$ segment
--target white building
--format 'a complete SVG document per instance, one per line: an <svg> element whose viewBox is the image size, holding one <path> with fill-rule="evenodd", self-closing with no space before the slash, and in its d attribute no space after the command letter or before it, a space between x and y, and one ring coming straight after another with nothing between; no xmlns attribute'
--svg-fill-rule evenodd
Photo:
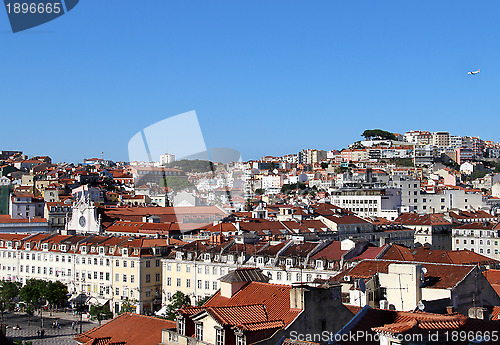
<svg viewBox="0 0 500 345"><path fill-rule="evenodd" d="M494 259L499 260L500 256L499 249L500 251L500 223L496 222L472 222L458 227L452 230L452 250L470 250Z"/></svg>
<svg viewBox="0 0 500 345"><path fill-rule="evenodd" d="M166 165L175 161L175 155L168 153L164 153L166 154L160 155L160 165Z"/></svg>

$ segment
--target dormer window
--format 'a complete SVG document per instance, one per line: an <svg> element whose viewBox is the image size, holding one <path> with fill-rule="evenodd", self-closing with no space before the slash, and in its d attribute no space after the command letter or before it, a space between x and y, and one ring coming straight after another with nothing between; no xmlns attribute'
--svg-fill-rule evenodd
<svg viewBox="0 0 500 345"><path fill-rule="evenodd" d="M210 254L206 253L205 255L204 253L204 260L210 260Z"/></svg>
<svg viewBox="0 0 500 345"><path fill-rule="evenodd" d="M236 345L246 345L246 340L244 335L242 334L240 334L236 336Z"/></svg>
<svg viewBox="0 0 500 345"><path fill-rule="evenodd" d="M7 247L10 248L12 248L12 242L10 241L7 242Z"/></svg>
<svg viewBox="0 0 500 345"><path fill-rule="evenodd" d="M66 245L60 245L60 249L61 251L65 251L66 249Z"/></svg>
<svg viewBox="0 0 500 345"><path fill-rule="evenodd" d="M46 244L42 244L42 249L44 250L48 250L48 244L44 243Z"/></svg>
<svg viewBox="0 0 500 345"><path fill-rule="evenodd" d="M262 257L258 257L257 260L258 265L259 264L263 264L264 258Z"/></svg>
<svg viewBox="0 0 500 345"><path fill-rule="evenodd" d="M99 248L99 253L102 254L104 254L104 248L102 247Z"/></svg>
<svg viewBox="0 0 500 345"><path fill-rule="evenodd" d="M85 254L87 251L87 249L84 245L81 249L81 252Z"/></svg>
<svg viewBox="0 0 500 345"><path fill-rule="evenodd" d="M182 253L181 252L177 252L176 254L176 258L177 260L181 260L182 258Z"/></svg>
<svg viewBox="0 0 500 345"><path fill-rule="evenodd" d="M292 266L292 259L286 259L286 265L288 266Z"/></svg>
<svg viewBox="0 0 500 345"><path fill-rule="evenodd" d="M30 248L30 243L29 242L25 244L25 248L29 250Z"/></svg>

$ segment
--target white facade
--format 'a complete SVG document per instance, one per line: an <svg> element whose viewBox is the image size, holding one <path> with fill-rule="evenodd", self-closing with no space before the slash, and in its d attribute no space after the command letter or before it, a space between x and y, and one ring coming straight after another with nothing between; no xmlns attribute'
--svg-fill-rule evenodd
<svg viewBox="0 0 500 345"><path fill-rule="evenodd" d="M160 165L166 165L175 161L175 155L168 153L164 153L166 154L160 155Z"/></svg>

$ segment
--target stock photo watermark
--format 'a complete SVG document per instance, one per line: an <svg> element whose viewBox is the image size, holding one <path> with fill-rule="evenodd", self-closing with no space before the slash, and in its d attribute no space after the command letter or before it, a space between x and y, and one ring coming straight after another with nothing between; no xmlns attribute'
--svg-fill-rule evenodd
<svg viewBox="0 0 500 345"><path fill-rule="evenodd" d="M4 0L4 3L12 31L14 33L30 29L41 25L51 21L65 14L74 8L79 2L79 0Z"/></svg>

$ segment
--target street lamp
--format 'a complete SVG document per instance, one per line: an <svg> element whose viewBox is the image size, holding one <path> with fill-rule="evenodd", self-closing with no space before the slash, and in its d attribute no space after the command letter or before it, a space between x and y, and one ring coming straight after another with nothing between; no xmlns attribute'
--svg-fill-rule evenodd
<svg viewBox="0 0 500 345"><path fill-rule="evenodd" d="M42 304L43 300L42 298L39 298L38 302L40 306L40 310L41 324L41 328L45 327L44 326L43 321L43 308Z"/></svg>
<svg viewBox="0 0 500 345"><path fill-rule="evenodd" d="M82 318L84 306L87 300L87 296L86 295L82 293L73 299L73 302L76 307L77 312L79 315L80 321L79 319L80 327L80 335L82 332Z"/></svg>

